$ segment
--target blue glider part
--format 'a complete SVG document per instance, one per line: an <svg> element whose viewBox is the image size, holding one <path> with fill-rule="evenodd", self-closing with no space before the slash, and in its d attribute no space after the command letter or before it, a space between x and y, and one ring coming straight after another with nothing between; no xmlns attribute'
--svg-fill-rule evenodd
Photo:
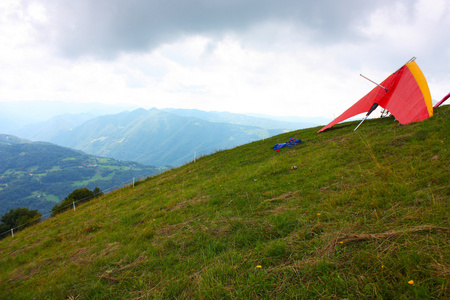
<svg viewBox="0 0 450 300"><path fill-rule="evenodd" d="M298 139L290 138L288 142L280 144L277 144L271 148L274 150L278 150L284 147L291 147L298 144L302 142L302 141Z"/></svg>

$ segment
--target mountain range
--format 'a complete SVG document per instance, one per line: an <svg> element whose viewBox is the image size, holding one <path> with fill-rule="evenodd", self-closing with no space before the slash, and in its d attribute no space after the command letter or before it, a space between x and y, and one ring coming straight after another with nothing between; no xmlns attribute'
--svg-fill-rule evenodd
<svg viewBox="0 0 450 300"><path fill-rule="evenodd" d="M227 112L205 111L194 109L184 109L166 108L161 110L181 116L186 117L196 117L211 122L237 124L235 125L255 126L267 129L275 129L294 130L312 127L319 125L323 123L327 123L328 119L324 118L304 118L285 117L263 116L254 116Z"/></svg>
<svg viewBox="0 0 450 300"><path fill-rule="evenodd" d="M141 109L90 118L88 114L68 115L57 116L47 121L25 127L12 132L16 135L34 140L45 141L80 150L90 154L114 158L120 160L135 161L141 164L163 166L179 166L200 156L220 150L226 149L295 129L309 127L315 124L308 122L285 122L256 117L250 117L245 115L220 112L207 112L196 110L167 109L161 110L154 108L147 110Z"/></svg>

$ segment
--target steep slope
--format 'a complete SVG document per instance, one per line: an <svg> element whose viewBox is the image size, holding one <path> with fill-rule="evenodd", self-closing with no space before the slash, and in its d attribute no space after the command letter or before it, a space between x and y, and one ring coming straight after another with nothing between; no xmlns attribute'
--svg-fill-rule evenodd
<svg viewBox="0 0 450 300"><path fill-rule="evenodd" d="M149 165L166 165L177 166L194 159L194 153L198 156L210 153L220 149L225 149L263 138L283 131L270 132L265 129L254 127L220 123L215 123L195 118L182 117L155 109L146 110L138 109L131 112L124 112L114 115L101 116L86 122L70 131L55 137L51 141L57 144L81 150L87 153L123 160L129 160Z"/></svg>
<svg viewBox="0 0 450 300"><path fill-rule="evenodd" d="M82 187L87 187L92 190L97 186L104 190L108 190L116 186L121 186L130 181L133 177L142 178L159 173L157 168L138 164L133 162L123 162L112 159L88 155L80 151L67 148L48 143L33 142L8 135L0 135L0 216L10 209L21 206L39 210L43 213L49 212L53 206L75 189Z"/></svg>
<svg viewBox="0 0 450 300"><path fill-rule="evenodd" d="M449 227L449 127L450 110L448 105L435 111L435 116L422 122L400 127L392 118L366 121L355 133L354 128L358 122L345 123L321 134L315 134L319 127L281 135L203 157L196 161L147 179L132 187L123 188L79 207L76 212L69 211L0 241L0 299L65 299L70 297L81 299L287 299L448 299L450 295L448 282L450 254L448 241ZM302 144L276 152L270 149L274 144L286 141L290 137L303 139Z"/></svg>

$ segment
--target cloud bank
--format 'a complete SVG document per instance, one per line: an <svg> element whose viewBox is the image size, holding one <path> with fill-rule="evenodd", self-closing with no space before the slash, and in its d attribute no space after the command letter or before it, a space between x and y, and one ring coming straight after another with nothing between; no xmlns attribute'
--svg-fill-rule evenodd
<svg viewBox="0 0 450 300"><path fill-rule="evenodd" d="M118 103L144 107L173 107L277 114L282 115L317 115L333 117L368 92L373 86L359 78L360 72L377 81L381 81L413 56L418 57L418 63L428 80L433 99L437 100L448 92L450 57L450 3L444 0L344 1L323 0L319 1L250 1L246 0L210 1L79 0L75 1L35 0L12 1L6 0L0 4L0 67L3 71L0 75L0 101L49 100L53 101Z"/></svg>

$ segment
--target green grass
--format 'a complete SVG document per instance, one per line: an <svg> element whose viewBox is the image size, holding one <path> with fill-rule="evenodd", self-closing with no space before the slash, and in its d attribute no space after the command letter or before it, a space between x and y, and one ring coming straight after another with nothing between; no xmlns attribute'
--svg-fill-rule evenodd
<svg viewBox="0 0 450 300"><path fill-rule="evenodd" d="M94 176L87 180L79 181L75 181L71 184L75 187L84 187L89 184L89 183L98 181L103 180L105 181L110 180L114 177L115 173L113 172L111 173L107 176L102 176L101 172L97 169L96 173Z"/></svg>
<svg viewBox="0 0 450 300"><path fill-rule="evenodd" d="M48 170L45 171L47 172L51 172L63 170L62 169L60 166L52 166L52 168ZM72 160L70 159L63 159L63 161Z"/></svg>
<svg viewBox="0 0 450 300"><path fill-rule="evenodd" d="M450 252L449 247L449 143L448 139L450 108L445 106L436 110L434 118L402 127L391 118L366 121L356 132L352 131L358 122L345 123L321 134L315 133L319 128L300 130L199 158L197 161L136 183L134 188L128 186L66 212L0 241L0 299L64 299L77 296L81 299L305 299L449 299ZM270 149L274 144L286 141L290 137L303 139L302 144L276 152Z"/></svg>
<svg viewBox="0 0 450 300"><path fill-rule="evenodd" d="M57 196L53 195L49 194L51 195L47 195L46 197L46 200L49 201L56 203L59 203L60 201L60 200Z"/></svg>
<svg viewBox="0 0 450 300"><path fill-rule="evenodd" d="M45 201L50 201L55 203L59 203L60 201L60 200L56 195L43 193L38 191L35 191L27 198L43 197L41 198L47 200Z"/></svg>

